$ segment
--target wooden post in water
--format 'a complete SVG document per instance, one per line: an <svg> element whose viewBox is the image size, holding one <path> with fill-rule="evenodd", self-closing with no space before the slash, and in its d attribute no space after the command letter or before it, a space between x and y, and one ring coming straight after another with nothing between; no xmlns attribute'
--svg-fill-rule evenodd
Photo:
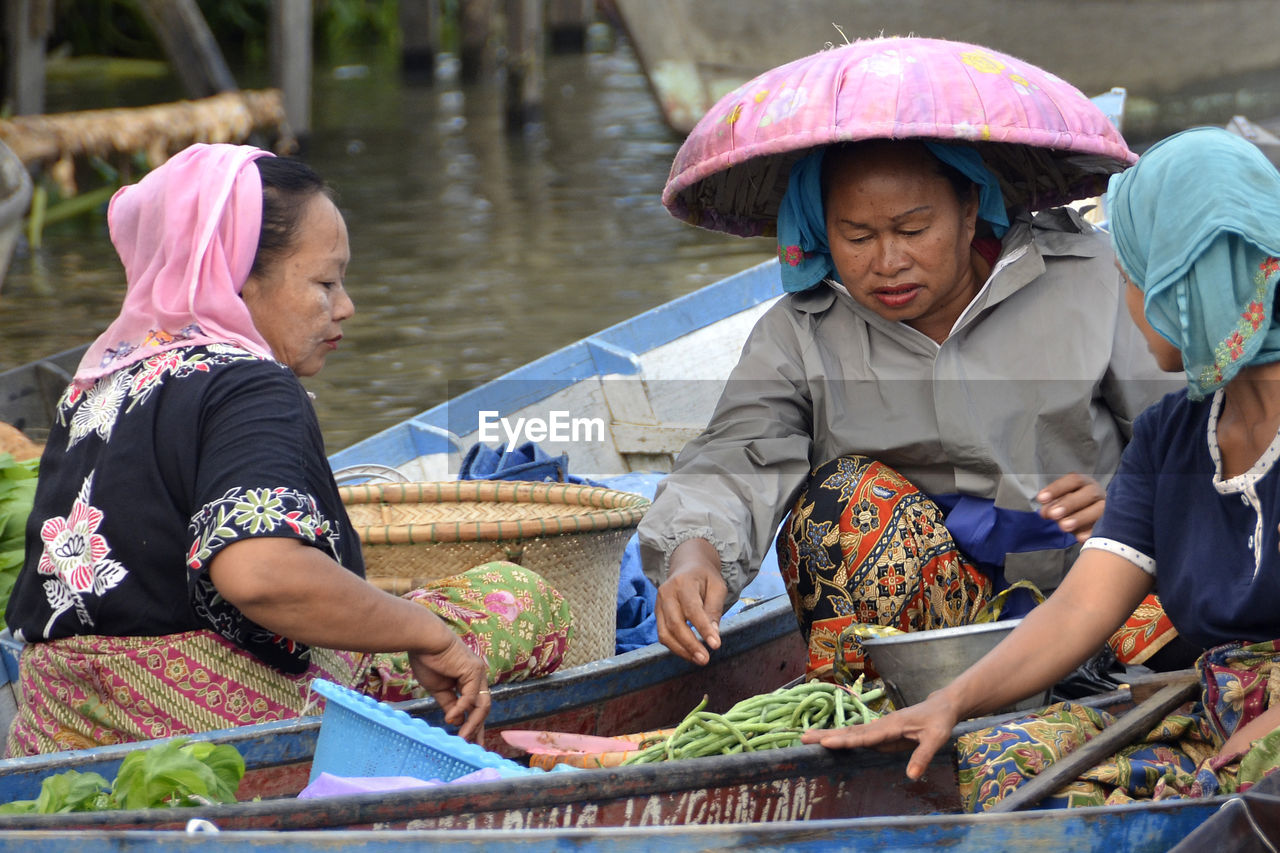
<svg viewBox="0 0 1280 853"><path fill-rule="evenodd" d="M436 58L440 50L440 0L399 0L399 21L403 40L401 54L402 71L410 78L429 82L434 78Z"/></svg>
<svg viewBox="0 0 1280 853"><path fill-rule="evenodd" d="M53 0L4 0L3 18L4 22L4 49L6 76L4 94L4 101L13 113L19 115L38 115L44 112L45 86L45 61L46 39L52 23Z"/></svg>
<svg viewBox="0 0 1280 853"><path fill-rule="evenodd" d="M506 121L508 130L516 130L528 124L539 122L542 118L545 38L544 0L506 0L507 53L506 58Z"/></svg>
<svg viewBox="0 0 1280 853"><path fill-rule="evenodd" d="M270 49L273 82L282 92L286 123L294 139L304 142L310 130L312 83L312 34L313 12L311 0L275 0L272 5Z"/></svg>
<svg viewBox="0 0 1280 853"><path fill-rule="evenodd" d="M139 0L138 7L151 28L157 35L170 62L190 97L200 98L238 89L235 80L195 0Z"/></svg>
<svg viewBox="0 0 1280 853"><path fill-rule="evenodd" d="M463 83L475 83L494 69L493 52L491 44L491 32L495 0L460 0L459 15L460 44L459 48L460 76Z"/></svg>
<svg viewBox="0 0 1280 853"><path fill-rule="evenodd" d="M595 0L548 0L546 15L549 47L553 53L580 53L585 51L587 27L594 21L596 9Z"/></svg>

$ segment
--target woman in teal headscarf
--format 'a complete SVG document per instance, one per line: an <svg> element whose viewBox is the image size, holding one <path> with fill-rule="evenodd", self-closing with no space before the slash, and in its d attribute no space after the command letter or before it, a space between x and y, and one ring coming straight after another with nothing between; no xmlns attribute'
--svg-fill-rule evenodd
<svg viewBox="0 0 1280 853"><path fill-rule="evenodd" d="M1240 791L1280 766L1280 328L1274 302L1280 278L1280 174L1253 145L1220 129L1200 128L1173 136L1152 147L1132 169L1111 178L1107 201L1118 262L1127 280L1130 312L1162 367L1186 372L1187 386L1142 414L1109 491L1104 513L1063 585L994 651L924 702L864 727L806 734L805 740L839 748L913 740L917 744L906 772L917 779L958 720L990 711L1041 691L1092 653L1141 598L1156 588L1177 631L1207 649L1197 663L1203 693L1189 712L1168 716L1143 743L1129 747L1054 794L1052 805L1087 805ZM1025 720L963 736L958 747L962 796L973 811L988 808L1056 757L1089 739L1110 722L1110 716L1064 702Z"/></svg>

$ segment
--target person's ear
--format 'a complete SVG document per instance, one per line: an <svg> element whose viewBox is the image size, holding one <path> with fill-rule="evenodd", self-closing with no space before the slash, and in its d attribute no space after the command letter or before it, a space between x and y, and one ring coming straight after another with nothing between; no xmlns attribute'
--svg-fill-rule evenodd
<svg viewBox="0 0 1280 853"><path fill-rule="evenodd" d="M962 220L971 240L976 234L977 228L978 215L980 204L980 191L977 185L971 185L971 190L968 195L967 199L962 200L961 210Z"/></svg>

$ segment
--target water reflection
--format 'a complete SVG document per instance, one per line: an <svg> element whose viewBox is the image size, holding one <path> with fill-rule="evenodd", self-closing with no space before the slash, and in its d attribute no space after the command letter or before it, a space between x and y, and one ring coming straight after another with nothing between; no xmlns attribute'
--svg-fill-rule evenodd
<svg viewBox="0 0 1280 853"><path fill-rule="evenodd" d="M622 43L607 53L548 57L545 124L539 129L512 137L502 127L502 92L495 84L406 86L392 67L371 65L365 75L317 70L313 137L306 157L336 188L349 225L353 254L348 286L358 305L342 347L319 376L309 381L331 451L356 441L440 401L463 384L492 378L554 349L768 257L772 245L698 230L676 221L663 210L658 199L679 141L666 130L629 47ZM101 221L52 229L41 251L14 259L0 305L0 365L9 366L90 340L114 315L122 295L122 276Z"/></svg>

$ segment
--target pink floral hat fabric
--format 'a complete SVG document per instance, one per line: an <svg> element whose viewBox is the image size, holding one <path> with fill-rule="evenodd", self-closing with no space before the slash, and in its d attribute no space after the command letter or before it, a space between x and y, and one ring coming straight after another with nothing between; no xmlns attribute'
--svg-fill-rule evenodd
<svg viewBox="0 0 1280 853"><path fill-rule="evenodd" d="M971 141L998 177L1008 205L1040 209L1103 193L1108 176L1137 161L1109 118L1074 86L1026 61L978 45L941 39L895 37L861 40L799 59L761 74L723 97L697 124L677 153L661 200L674 216L697 226L744 236L772 235L791 164L812 148L838 142L874 138L924 138Z"/></svg>

